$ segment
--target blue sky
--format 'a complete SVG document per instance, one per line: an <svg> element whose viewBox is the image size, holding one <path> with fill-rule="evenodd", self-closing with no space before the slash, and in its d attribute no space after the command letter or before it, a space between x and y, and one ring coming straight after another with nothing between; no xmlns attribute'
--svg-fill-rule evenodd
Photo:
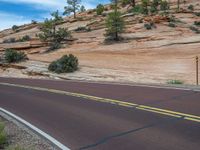
<svg viewBox="0 0 200 150"><path fill-rule="evenodd" d="M31 22L31 20L41 21L45 18L49 17L50 12L57 10L60 10L58 11L63 12L63 7L67 5L66 0L0 0L0 30L1 30L12 27L12 25L20 25ZM102 1L96 0L82 0L82 3L87 9L97 7L95 6L99 3L103 3L102 4L108 3L109 0L100 0Z"/></svg>

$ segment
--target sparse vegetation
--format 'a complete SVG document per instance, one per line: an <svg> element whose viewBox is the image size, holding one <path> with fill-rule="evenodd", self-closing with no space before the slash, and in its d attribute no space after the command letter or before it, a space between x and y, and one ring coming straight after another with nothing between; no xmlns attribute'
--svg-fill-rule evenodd
<svg viewBox="0 0 200 150"><path fill-rule="evenodd" d="M31 39L31 37L27 35L26 35L21 38L17 40L15 38L11 38L3 40L3 43L9 43L22 42L30 41Z"/></svg>
<svg viewBox="0 0 200 150"><path fill-rule="evenodd" d="M73 72L77 70L78 70L78 58L71 54L68 55L70 56L66 55L59 59L51 63L48 68L49 70L49 71L57 73L68 73Z"/></svg>
<svg viewBox="0 0 200 150"><path fill-rule="evenodd" d="M63 21L63 18L60 16L58 11L55 12L51 14L53 18L49 19L46 19L43 24L42 23L40 29L42 33L41 33L38 35L37 35L40 39L42 41L48 42L50 47L49 50L49 51L53 50L58 49L61 47L61 43L69 38L71 38L71 34L68 30L67 28L58 28L57 30L56 25L57 25Z"/></svg>
<svg viewBox="0 0 200 150"><path fill-rule="evenodd" d="M104 6L102 4L98 4L100 5L97 5L96 10L97 15L102 15L102 14L104 11Z"/></svg>
<svg viewBox="0 0 200 150"><path fill-rule="evenodd" d="M16 50L10 49L6 49L5 52L5 59L6 63L15 63L26 60L28 59L25 53L23 52L17 52Z"/></svg>
<svg viewBox="0 0 200 150"><path fill-rule="evenodd" d="M175 85L180 84L184 84L184 82L180 80L170 80L166 82L168 83L166 84L177 84Z"/></svg>

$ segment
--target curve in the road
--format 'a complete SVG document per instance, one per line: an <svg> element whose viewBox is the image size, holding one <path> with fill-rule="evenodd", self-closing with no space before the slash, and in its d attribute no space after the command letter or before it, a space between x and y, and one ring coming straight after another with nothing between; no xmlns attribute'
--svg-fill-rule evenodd
<svg viewBox="0 0 200 150"><path fill-rule="evenodd" d="M0 82L0 85L15 87L29 89L35 90L48 92L52 93L65 95L70 96L79 97L84 99L97 101L100 102L108 103L116 105L118 105L126 107L131 107L137 109L144 110L142 111L147 111L160 114L174 117L178 118L182 118L186 120L197 122L199 122L200 124L200 116L190 114L179 112L174 111L165 109L158 108L144 105L137 104L123 101L111 99L94 96L83 94L71 92L64 91L52 89L43 88L39 87L31 86L16 84L6 83Z"/></svg>

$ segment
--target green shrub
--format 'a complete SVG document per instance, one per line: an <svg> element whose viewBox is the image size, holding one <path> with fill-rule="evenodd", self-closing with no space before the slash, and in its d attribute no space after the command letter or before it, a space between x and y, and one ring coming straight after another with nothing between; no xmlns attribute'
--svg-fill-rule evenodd
<svg viewBox="0 0 200 150"><path fill-rule="evenodd" d="M104 11L104 6L102 4L98 4L100 5L97 5L96 11L97 15L102 15L102 14Z"/></svg>
<svg viewBox="0 0 200 150"><path fill-rule="evenodd" d="M10 49L6 49L5 52L5 61L8 63L13 63L23 61L27 59L27 57L25 53L23 52L17 52L16 50Z"/></svg>
<svg viewBox="0 0 200 150"><path fill-rule="evenodd" d="M160 4L160 10L165 11L169 10L170 8L169 3L165 0L163 1L161 1Z"/></svg>
<svg viewBox="0 0 200 150"><path fill-rule="evenodd" d="M160 1L162 0L154 0L151 2L151 6L150 11L151 13L155 13L158 12L158 6L160 5Z"/></svg>
<svg viewBox="0 0 200 150"><path fill-rule="evenodd" d="M152 28L151 24L149 23L145 23L144 26L147 30L151 30Z"/></svg>
<svg viewBox="0 0 200 150"><path fill-rule="evenodd" d="M194 6L193 5L189 5L188 7L188 11L189 10L193 11L194 10Z"/></svg>
<svg viewBox="0 0 200 150"><path fill-rule="evenodd" d="M16 25L13 25L12 28L13 31L17 31L18 28L20 28Z"/></svg>
<svg viewBox="0 0 200 150"><path fill-rule="evenodd" d="M7 39L3 40L3 43L15 43L16 41L16 39L14 38L9 38L11 39Z"/></svg>
<svg viewBox="0 0 200 150"><path fill-rule="evenodd" d="M87 27L77 27L79 28L75 29L76 32L80 32L83 31L87 32L91 31L91 28Z"/></svg>
<svg viewBox="0 0 200 150"><path fill-rule="evenodd" d="M37 24L37 21L33 20L30 22L33 24Z"/></svg>
<svg viewBox="0 0 200 150"><path fill-rule="evenodd" d="M61 58L51 63L48 68L49 71L57 73L66 73L73 72L77 70L78 70L78 58L71 54L68 55L70 56L66 55L65 55Z"/></svg>
<svg viewBox="0 0 200 150"><path fill-rule="evenodd" d="M31 40L30 36L27 35L23 36L20 40L20 41L25 42L26 41L30 41Z"/></svg>
<svg viewBox="0 0 200 150"><path fill-rule="evenodd" d="M180 80L170 80L166 83L169 84L184 84L184 82Z"/></svg>
<svg viewBox="0 0 200 150"><path fill-rule="evenodd" d="M175 16L170 16L169 18L169 22L176 22L176 20Z"/></svg>
<svg viewBox="0 0 200 150"><path fill-rule="evenodd" d="M194 14L199 17L200 17L200 12L195 12Z"/></svg>
<svg viewBox="0 0 200 150"><path fill-rule="evenodd" d="M135 5L137 6L133 7L132 11L134 12L132 13L139 14L143 14L144 12L142 5Z"/></svg>
<svg viewBox="0 0 200 150"><path fill-rule="evenodd" d="M169 22L168 26L171 27L175 28L176 26L174 23L170 22Z"/></svg>
<svg viewBox="0 0 200 150"><path fill-rule="evenodd" d="M197 28L193 26L190 26L190 29L195 32L195 33L200 34L200 30Z"/></svg>
<svg viewBox="0 0 200 150"><path fill-rule="evenodd" d="M196 21L195 20L194 25L199 26L200 26L200 21Z"/></svg>

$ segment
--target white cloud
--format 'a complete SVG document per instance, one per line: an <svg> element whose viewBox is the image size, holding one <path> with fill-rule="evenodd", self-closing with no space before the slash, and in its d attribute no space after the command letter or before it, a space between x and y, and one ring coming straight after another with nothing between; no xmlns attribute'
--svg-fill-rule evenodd
<svg viewBox="0 0 200 150"><path fill-rule="evenodd" d="M12 27L14 25L22 25L28 23L30 23L30 20L27 19L22 16L16 16L16 15L3 12L0 12L0 18L1 22L0 26L0 30L6 29Z"/></svg>
<svg viewBox="0 0 200 150"><path fill-rule="evenodd" d="M32 4L36 6L38 8L42 7L40 8L44 9L42 8L48 8L46 9L50 8L55 9L62 10L65 5L67 5L67 0L0 0L1 3L1 1L4 2L13 3L17 4L21 3L28 4ZM82 0L82 4L88 9L93 8L95 7L95 3L98 3L98 0ZM104 0L103 0L102 3L106 1Z"/></svg>
<svg viewBox="0 0 200 150"><path fill-rule="evenodd" d="M40 14L40 18L41 16L45 18L50 16L49 15L48 12L53 12L51 11L59 10L61 13L63 10L65 5L66 7L67 3L67 0L0 0L0 2L4 2L18 4L28 4L35 9L43 10L47 10L47 14ZM26 17L25 18L26 14L24 11L24 18L23 16L19 16L14 14L10 14L9 12L1 12L0 10L0 19L1 21L0 26L0 30L1 30L12 27L14 25L21 25L26 23L30 23L31 19ZM98 3L98 1L96 0L82 0L82 4L88 9L90 9L96 7L96 3ZM103 0L101 2L103 3L107 0ZM35 19L34 17L33 19Z"/></svg>

